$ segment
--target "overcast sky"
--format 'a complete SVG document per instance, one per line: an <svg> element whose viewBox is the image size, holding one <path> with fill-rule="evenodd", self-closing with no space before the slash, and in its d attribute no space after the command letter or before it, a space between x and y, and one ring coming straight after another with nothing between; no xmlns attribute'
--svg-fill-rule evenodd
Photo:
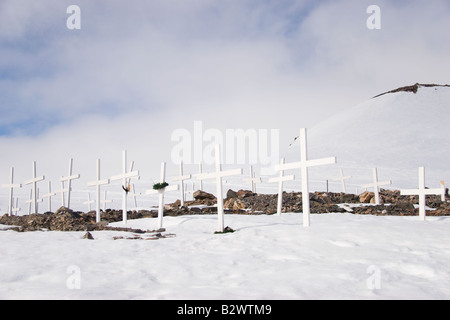
<svg viewBox="0 0 450 320"><path fill-rule="evenodd" d="M74 157L77 166L92 164L90 175L95 173L95 159L116 155L116 162L110 164L120 170L121 150L126 148L141 167L170 160L171 134L178 128L193 130L194 121L203 121L204 128L231 129L237 128L280 129L280 147L288 146L300 127L311 127L329 116L388 90L416 83L449 83L450 21L450 2L446 0L345 1L257 0L137 0L124 1L104 0L89 1L19 0L0 0L0 143L2 147L1 169L6 177L10 166L18 166L28 176L32 160L41 161L44 170L67 167L67 158ZM81 8L81 30L69 30L65 24L69 16L65 11L73 3ZM368 30L366 22L370 15L366 11L369 5L378 5L381 10L381 30Z"/></svg>

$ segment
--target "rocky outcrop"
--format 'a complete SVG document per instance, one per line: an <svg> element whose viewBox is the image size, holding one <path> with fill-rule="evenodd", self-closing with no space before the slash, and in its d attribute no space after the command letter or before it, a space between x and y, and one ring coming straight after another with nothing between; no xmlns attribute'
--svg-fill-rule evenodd
<svg viewBox="0 0 450 320"><path fill-rule="evenodd" d="M328 213L345 213L379 215L418 216L418 210L415 205L419 203L418 196L402 196L398 190L393 191L380 189L380 205L373 205L374 196L372 192L365 192L360 195L341 193L316 192L309 194L311 213L315 214ZM147 232L138 229L122 228L114 228L107 225L111 222L122 221L122 210L107 210L101 213L101 222L96 224L96 215L94 211L86 213L78 212L61 206L55 213L33 214L25 216L13 216L3 215L0 219L0 224L9 225L16 231L56 230L65 231L82 231L109 230L130 231L136 233L143 233ZM245 190L234 191L229 189L224 200L224 210L229 214L276 214L278 194L260 194ZM216 199L214 195L203 191L196 191L194 195L194 201L185 201L185 206L180 206L179 200L171 204L166 204L164 212L164 216L174 216L200 214L217 214ZM450 203L441 201L441 196L426 196L427 216L450 216ZM282 212L302 212L302 194L297 192L283 192ZM128 211L128 219L135 219L153 217L157 217L157 210Z"/></svg>

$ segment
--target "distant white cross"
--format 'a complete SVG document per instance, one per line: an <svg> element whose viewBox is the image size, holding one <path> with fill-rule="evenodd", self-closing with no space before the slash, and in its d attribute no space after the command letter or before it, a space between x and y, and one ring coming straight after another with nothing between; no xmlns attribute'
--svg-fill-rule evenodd
<svg viewBox="0 0 450 320"><path fill-rule="evenodd" d="M278 192L277 211L277 215L281 215L282 208L283 194L283 182L295 180L295 176L293 175L288 176L284 176L284 172L285 171L281 170L280 171L279 177L274 178L270 178L267 182L272 183L278 182ZM280 165L282 165L285 163L285 159L283 157L280 161Z"/></svg>
<svg viewBox="0 0 450 320"><path fill-rule="evenodd" d="M172 179L172 181L179 181L180 195L180 205L183 206L184 206L185 198L184 185L184 181L187 180L191 179L191 175L190 174L186 175L183 175L183 163L180 159L179 168L179 176Z"/></svg>
<svg viewBox="0 0 450 320"><path fill-rule="evenodd" d="M244 181L249 182L250 182L251 191L254 193L256 193L256 183L262 183L261 178L256 178L254 173L253 171L253 167L254 166L250 165L250 169L249 172L250 178L244 179Z"/></svg>
<svg viewBox="0 0 450 320"><path fill-rule="evenodd" d="M300 145L301 153L300 155L301 161L292 163L275 166L276 171L296 169L301 169L302 191L303 222L304 227L309 227L310 223L310 208L309 193L308 170L309 167L325 165L334 164L336 163L336 158L334 157L320 159L314 160L308 160L307 151L307 146L306 129L302 128L300 131Z"/></svg>
<svg viewBox="0 0 450 320"><path fill-rule="evenodd" d="M373 183L369 184L366 184L361 187L366 188L374 188L375 202L375 204L379 205L380 204L379 189L380 186L384 186L391 185L391 180L380 182L378 181L377 170L376 168L373 168Z"/></svg>
<svg viewBox="0 0 450 320"><path fill-rule="evenodd" d="M215 147L215 151L216 171L211 173L203 173L196 176L196 178L200 180L211 179L216 179L217 194L216 195L217 201L218 223L219 228L219 232L224 232L224 216L223 201L222 182L222 178L227 176L242 175L242 169L237 169L225 171L222 171L221 162L221 158L220 145L216 144Z"/></svg>
<svg viewBox="0 0 450 320"><path fill-rule="evenodd" d="M339 178L336 178L332 180L335 181L341 181L342 188L344 193L348 192L346 190L345 180L351 179L353 177L349 176L344 176L343 171L342 167L341 169L340 167L340 174Z"/></svg>
<svg viewBox="0 0 450 320"><path fill-rule="evenodd" d="M12 210L12 212L16 214L17 216L17 212L21 211L21 209L18 204L18 200L19 200L17 196L15 203L15 206Z"/></svg>
<svg viewBox="0 0 450 320"><path fill-rule="evenodd" d="M95 200L91 200L90 196L90 192L87 193L88 197L88 201L84 202L83 203L83 204L87 204L88 206L88 212L92 211L91 210L91 204L96 203L96 201Z"/></svg>
<svg viewBox="0 0 450 320"><path fill-rule="evenodd" d="M127 195L130 190L129 188L130 186L130 182L129 182L131 178L135 178L139 179L139 171L133 171L127 172L127 154L126 150L123 150L122 159L122 173L111 177L109 181L113 181L122 180L122 186L124 193L123 192L122 205L122 214L123 222L127 224Z"/></svg>
<svg viewBox="0 0 450 320"><path fill-rule="evenodd" d="M71 181L80 178L80 175L78 174L72 175L73 159L71 159L73 158L69 159L69 165L68 176L64 177L61 178L60 181L63 182L67 181L68 182L67 191L67 208L70 208L70 203L71 185Z"/></svg>
<svg viewBox="0 0 450 320"><path fill-rule="evenodd" d="M43 202L43 199L39 198L39 188L37 190L37 195L38 199L35 200L37 201L34 201L33 196L34 193L32 188L30 191L30 198L25 202L29 205L28 208L28 214L29 214L33 213L31 211L32 205L34 203L36 203L36 208L33 210L35 211L34 213L38 213L38 206L37 204Z"/></svg>
<svg viewBox="0 0 450 320"><path fill-rule="evenodd" d="M14 201L13 194L13 189L16 188L20 188L23 186L20 184L14 184L14 169L15 168L11 167L10 172L10 183L8 184L3 184L2 187L7 188L9 188L9 203L8 212L9 216L11 216L13 212L13 205L14 207L13 199Z"/></svg>
<svg viewBox="0 0 450 320"><path fill-rule="evenodd" d="M34 213L37 213L38 210L37 205L38 201L37 190L37 182L39 182L45 180L45 176L36 177L36 161L34 161L32 165L33 177L34 178L24 181L24 185L32 184L32 195L30 201L30 211L31 209L31 204L32 202L33 206Z"/></svg>
<svg viewBox="0 0 450 320"><path fill-rule="evenodd" d="M163 228L163 224L164 202L164 196L165 192L176 191L178 190L178 185L173 185L160 189L156 190L154 189L146 190L145 194L149 195L154 194L159 194L158 215L158 224L159 228ZM160 178L160 183L164 183L165 179L166 163L162 161L161 165Z"/></svg>
<svg viewBox="0 0 450 320"><path fill-rule="evenodd" d="M441 201L445 202L446 201L445 194L446 196L445 191L445 183L444 181L440 181L441 185L441 188L444 190L441 196Z"/></svg>
<svg viewBox="0 0 450 320"><path fill-rule="evenodd" d="M425 167L419 167L419 189L415 189L401 190L401 195L419 195L419 216L421 220L425 221L426 217L425 205L426 203L426 195L439 195L444 194L445 190L441 188L431 189L425 189Z"/></svg>
<svg viewBox="0 0 450 320"><path fill-rule="evenodd" d="M96 222L99 223L101 219L100 208L100 201L101 203L100 196L100 186L109 184L110 183L109 179L107 179L101 180L101 176L100 159L97 159L96 166L96 180L94 181L88 182L88 187L92 187L95 186L96 188ZM106 190L105 192L105 199L106 197Z"/></svg>
<svg viewBox="0 0 450 320"><path fill-rule="evenodd" d="M48 193L43 195L42 197L42 201L44 198L48 198L48 211L51 212L51 197L56 195L56 192L52 192L51 189L51 181L48 181Z"/></svg>
<svg viewBox="0 0 450 320"><path fill-rule="evenodd" d="M107 199L107 190L104 190L104 196L103 200L100 201L101 204L103 204L103 211L106 211L106 205L107 203L111 203L114 201L111 199Z"/></svg>

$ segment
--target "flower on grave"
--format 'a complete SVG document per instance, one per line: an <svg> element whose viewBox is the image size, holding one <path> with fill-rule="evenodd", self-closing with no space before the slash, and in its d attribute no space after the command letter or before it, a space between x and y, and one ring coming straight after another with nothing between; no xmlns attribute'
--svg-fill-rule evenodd
<svg viewBox="0 0 450 320"><path fill-rule="evenodd" d="M153 189L155 190L159 190L163 189L169 185L167 182L163 182L161 183L156 183L153 185Z"/></svg>

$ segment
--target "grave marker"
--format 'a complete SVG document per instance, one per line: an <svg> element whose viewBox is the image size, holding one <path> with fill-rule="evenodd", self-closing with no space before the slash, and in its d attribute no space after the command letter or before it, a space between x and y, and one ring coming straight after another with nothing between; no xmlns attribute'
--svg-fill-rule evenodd
<svg viewBox="0 0 450 320"><path fill-rule="evenodd" d="M307 151L307 144L306 129L302 128L300 131L300 148L301 150L300 155L301 161L292 163L274 166L277 171L286 170L301 169L302 191L303 222L304 227L309 227L310 223L310 208L309 193L308 170L309 167L325 165L334 164L337 162L335 157L324 158L315 160L308 160Z"/></svg>
<svg viewBox="0 0 450 320"><path fill-rule="evenodd" d="M281 215L282 208L283 192L283 182L287 181L291 181L295 179L295 176L293 175L288 176L284 176L284 172L285 171L281 170L280 171L279 177L274 178L270 178L267 182L272 183L278 182L278 188L277 209L277 215ZM280 161L280 165L282 165L285 163L285 159L283 157Z"/></svg>
<svg viewBox="0 0 450 320"><path fill-rule="evenodd" d="M379 205L380 204L379 189L380 186L384 186L391 185L391 180L380 182L378 181L377 170L376 168L373 168L373 183L369 184L366 184L361 187L366 188L374 188L375 200L375 204Z"/></svg>
<svg viewBox="0 0 450 320"><path fill-rule="evenodd" d="M262 183L261 178L256 178L254 173L253 171L253 167L254 166L250 165L250 169L249 172L250 178L244 179L244 181L249 182L250 182L250 187L252 192L255 193L256 193L256 183Z"/></svg>
<svg viewBox="0 0 450 320"><path fill-rule="evenodd" d="M139 179L139 171L133 171L127 172L127 151L123 149L122 160L122 173L111 177L109 181L113 181L122 180L122 188L124 192L123 194L122 201L122 214L123 222L127 224L127 197L128 193L130 190L130 182L131 178L135 178Z"/></svg>
<svg viewBox="0 0 450 320"><path fill-rule="evenodd" d="M36 174L36 161L33 161L32 168L33 174L33 178L25 181L24 185L32 184L31 197L30 202L30 206L29 211L31 211L31 204L33 204L33 207L34 213L37 213L37 205L38 201L37 190L37 183L41 181L45 180L45 176L41 176L37 177Z"/></svg>
<svg viewBox="0 0 450 320"><path fill-rule="evenodd" d="M48 198L48 211L51 212L51 197L56 195L56 192L52 192L51 189L51 181L48 181L48 193L43 195L42 198L42 202L44 198Z"/></svg>
<svg viewBox="0 0 450 320"><path fill-rule="evenodd" d="M100 208L100 186L109 184L110 183L109 179L107 179L101 180L100 175L101 177L100 170L100 159L97 159L96 166L96 180L94 181L88 182L88 187L96 186L96 222L99 223L101 219ZM106 197L106 190L105 192L105 199Z"/></svg>
<svg viewBox="0 0 450 320"><path fill-rule="evenodd" d="M441 188L431 189L425 189L425 167L419 167L419 189L414 189L400 190L401 195L419 195L419 216L421 220L425 221L426 217L425 204L426 206L426 195L439 195L444 194L445 190Z"/></svg>
<svg viewBox="0 0 450 320"><path fill-rule="evenodd" d="M188 180L191 179L191 175L190 174L186 175L183 175L183 163L180 159L179 168L179 176L172 179L172 181L179 181L180 191L180 205L181 207L184 206L185 199L184 184L184 180Z"/></svg>
<svg viewBox="0 0 450 320"><path fill-rule="evenodd" d="M83 202L83 204L87 204L88 206L88 212L92 211L91 210L91 204L92 204L97 202L95 200L91 200L90 196L90 192L87 193L88 197L88 201Z"/></svg>
<svg viewBox="0 0 450 320"><path fill-rule="evenodd" d="M164 196L165 192L176 191L178 190L178 185L171 185L173 186L168 186L164 188L156 190L155 189L147 190L146 190L145 194L151 195L152 194L158 194L159 196L158 211L158 225L160 230L163 226L163 222L164 204ZM162 161L161 165L160 178L160 183L164 183L165 179L166 163Z"/></svg>
<svg viewBox="0 0 450 320"><path fill-rule="evenodd" d="M217 194L216 195L217 201L218 223L219 228L219 232L224 232L224 218L223 199L222 182L222 178L227 176L242 175L242 169L237 169L225 171L222 171L221 162L221 158L220 145L216 144L215 147L215 153L216 171L211 173L203 173L196 176L196 178L200 180L211 179L216 179Z"/></svg>
<svg viewBox="0 0 450 320"><path fill-rule="evenodd" d="M348 192L346 190L345 180L351 179L353 177L349 176L344 176L343 171L342 167L341 169L340 167L340 174L339 178L336 178L332 180L335 181L341 181L342 188L344 193Z"/></svg>
<svg viewBox="0 0 450 320"><path fill-rule="evenodd" d="M11 216L13 212L13 189L16 188L20 188L23 186L20 184L14 184L14 169L15 168L11 167L10 172L10 183L8 184L3 184L2 187L7 188L9 188L9 200L8 215Z"/></svg>
<svg viewBox="0 0 450 320"><path fill-rule="evenodd" d="M103 204L103 211L106 211L106 204L108 203L112 203L113 201L112 199L108 199L107 201L107 190L104 190L104 196L103 200L100 201L101 204Z"/></svg>
<svg viewBox="0 0 450 320"><path fill-rule="evenodd" d="M80 177L80 175L78 174L72 175L73 159L69 159L69 165L68 176L64 177L63 176L60 180L63 184L66 180L68 182L67 191L67 208L70 208L70 194L72 189L71 188L71 184L72 180L79 179Z"/></svg>

